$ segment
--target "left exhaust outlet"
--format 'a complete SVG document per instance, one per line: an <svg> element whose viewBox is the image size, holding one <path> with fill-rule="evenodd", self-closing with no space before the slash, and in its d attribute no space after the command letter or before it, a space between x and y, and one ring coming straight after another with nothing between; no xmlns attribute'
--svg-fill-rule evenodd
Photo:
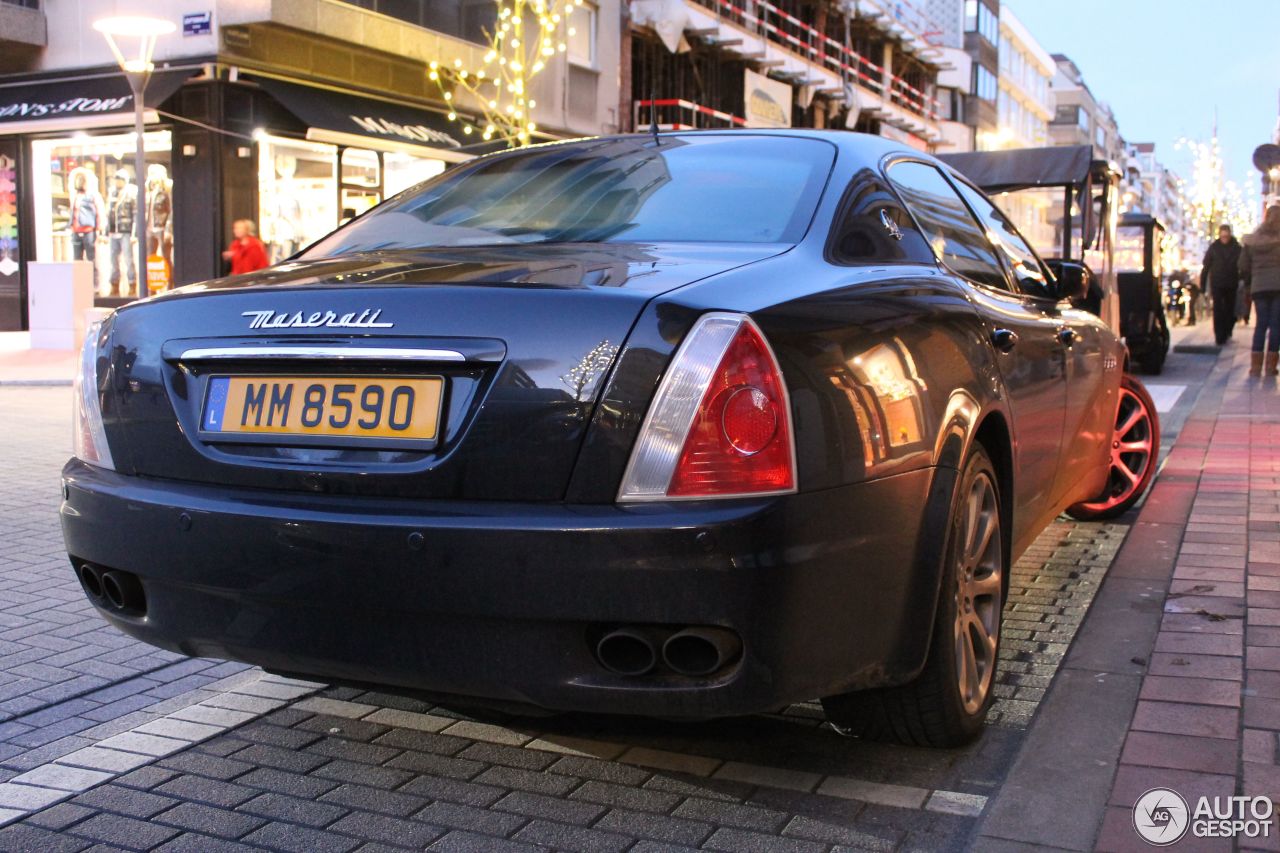
<svg viewBox="0 0 1280 853"><path fill-rule="evenodd" d="M102 582L102 574L100 570L89 564L85 563L78 568L77 574L84 590L89 597L96 602L102 603L104 597Z"/></svg>

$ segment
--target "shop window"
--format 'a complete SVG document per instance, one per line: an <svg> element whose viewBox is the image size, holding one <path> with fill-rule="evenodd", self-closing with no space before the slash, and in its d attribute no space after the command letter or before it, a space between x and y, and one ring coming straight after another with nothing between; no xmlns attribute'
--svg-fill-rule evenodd
<svg viewBox="0 0 1280 853"><path fill-rule="evenodd" d="M168 270L172 270L174 189L170 171L172 135L167 130L144 132L146 170L143 179L144 193L140 197L135 169L135 135L130 133L91 136L82 132L67 138L36 140L32 142L32 190L35 203L35 260L42 261L88 260L93 263L95 288L101 295L136 293L137 253L134 219L139 202L145 205L148 255L164 257Z"/></svg>
<svg viewBox="0 0 1280 853"><path fill-rule="evenodd" d="M265 135L259 141L259 229L262 239L267 243L272 264L282 261L334 229L339 221L337 158L337 146Z"/></svg>
<svg viewBox="0 0 1280 853"><path fill-rule="evenodd" d="M384 172L384 193L388 198L418 184L442 173L446 167L446 162L439 160L422 158L401 152L388 152L383 154Z"/></svg>
<svg viewBox="0 0 1280 853"><path fill-rule="evenodd" d="M343 224L368 210L381 201L382 193L382 171L378 152L354 148L346 148L341 151L340 173L341 191L339 224Z"/></svg>

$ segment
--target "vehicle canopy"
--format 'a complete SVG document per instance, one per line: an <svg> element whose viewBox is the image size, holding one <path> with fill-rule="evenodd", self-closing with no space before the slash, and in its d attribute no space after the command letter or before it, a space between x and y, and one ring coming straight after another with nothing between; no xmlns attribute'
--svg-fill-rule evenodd
<svg viewBox="0 0 1280 853"><path fill-rule="evenodd" d="M1107 160L1097 158L1091 145L938 154L938 159L961 173L991 196L1042 255L1087 264L1094 274L1098 291L1091 301L1101 317L1115 331L1122 334L1113 259L1120 171Z"/></svg>
<svg viewBox="0 0 1280 853"><path fill-rule="evenodd" d="M937 158L959 171L989 193L1007 192L1034 187L1057 186L1080 186L1089 182L1095 161L1092 146L1065 146L942 154Z"/></svg>

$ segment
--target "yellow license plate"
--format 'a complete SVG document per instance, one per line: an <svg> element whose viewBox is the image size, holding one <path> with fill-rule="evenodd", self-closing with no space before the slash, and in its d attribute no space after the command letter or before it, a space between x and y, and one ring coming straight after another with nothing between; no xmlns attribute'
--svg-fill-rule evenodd
<svg viewBox="0 0 1280 853"><path fill-rule="evenodd" d="M444 381L441 377L297 376L212 376L209 381L201 424L203 432L319 437L429 441L437 437Z"/></svg>

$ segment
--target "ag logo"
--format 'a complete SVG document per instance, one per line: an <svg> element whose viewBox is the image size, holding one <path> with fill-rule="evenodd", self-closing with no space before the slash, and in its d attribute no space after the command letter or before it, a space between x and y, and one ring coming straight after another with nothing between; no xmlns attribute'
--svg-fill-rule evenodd
<svg viewBox="0 0 1280 853"><path fill-rule="evenodd" d="M1165 788L1153 788L1144 793L1135 804L1133 812L1133 822L1135 830L1146 842L1158 846L1170 845L1181 839L1187 831L1189 824L1189 811L1186 801L1175 791Z"/></svg>

